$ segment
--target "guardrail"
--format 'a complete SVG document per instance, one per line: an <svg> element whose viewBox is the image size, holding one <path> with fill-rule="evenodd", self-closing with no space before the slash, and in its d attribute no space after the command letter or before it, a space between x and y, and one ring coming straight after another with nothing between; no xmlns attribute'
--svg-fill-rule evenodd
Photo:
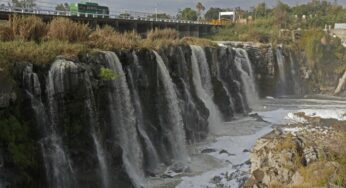
<svg viewBox="0 0 346 188"><path fill-rule="evenodd" d="M47 15L62 16L73 17L100 18L114 19L133 20L137 20L155 22L176 23L190 24L201 25L216 25L209 22L201 21L191 21L187 20L171 19L150 18L146 17L136 16L126 16L119 14L120 15L114 14L98 14L86 13L78 12L64 11L50 10L31 8L14 7L6 6L0 6L0 12L6 12L13 13L26 14Z"/></svg>

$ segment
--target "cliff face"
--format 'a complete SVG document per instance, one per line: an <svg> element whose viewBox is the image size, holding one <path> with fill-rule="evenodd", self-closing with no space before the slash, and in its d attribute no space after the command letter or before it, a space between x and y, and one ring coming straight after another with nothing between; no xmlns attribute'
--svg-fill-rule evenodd
<svg viewBox="0 0 346 188"><path fill-rule="evenodd" d="M303 77L297 62L299 55L287 53L282 49L274 49L269 46L254 47L248 46L209 48L194 46L177 46L162 49L158 52L143 49L139 50L111 52L95 52L84 55L74 62L59 58L50 65L35 65L24 63L16 63L11 73L12 79L0 76L0 158L3 165L0 166L0 186L21 187L109 187L115 185L122 187L145 187L145 177L161 174L162 163L167 166L177 162L183 162L187 160L186 144L202 141L206 138L209 132L215 130L217 122L232 120L233 115L247 113L258 97L272 96L305 93L302 86Z"/></svg>

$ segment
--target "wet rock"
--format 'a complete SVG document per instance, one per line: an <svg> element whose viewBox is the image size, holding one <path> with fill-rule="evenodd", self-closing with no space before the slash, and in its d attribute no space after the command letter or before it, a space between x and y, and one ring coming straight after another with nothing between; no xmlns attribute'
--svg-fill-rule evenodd
<svg viewBox="0 0 346 188"><path fill-rule="evenodd" d="M251 151L248 149L245 149L242 151L247 153Z"/></svg>
<svg viewBox="0 0 346 188"><path fill-rule="evenodd" d="M214 176L211 181L211 183L218 184L221 182L222 178L223 177L218 176Z"/></svg>
<svg viewBox="0 0 346 188"><path fill-rule="evenodd" d="M204 149L200 152L204 154L207 153L211 153L216 152L216 149L208 148L206 149Z"/></svg>
<svg viewBox="0 0 346 188"><path fill-rule="evenodd" d="M228 151L223 149L223 150L220 151L219 154L227 154L229 156L235 156L235 154L232 154L228 152Z"/></svg>

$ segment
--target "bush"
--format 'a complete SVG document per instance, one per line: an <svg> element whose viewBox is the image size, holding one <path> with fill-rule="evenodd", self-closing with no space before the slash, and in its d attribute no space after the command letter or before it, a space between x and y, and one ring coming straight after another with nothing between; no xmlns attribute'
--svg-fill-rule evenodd
<svg viewBox="0 0 346 188"><path fill-rule="evenodd" d="M87 24L78 23L66 18L56 18L51 21L51 22L48 27L47 39L52 40L57 40L73 42L83 42L87 41L89 35L91 30Z"/></svg>
<svg viewBox="0 0 346 188"><path fill-rule="evenodd" d="M9 27L12 31L13 38L15 38L28 41L32 40L37 41L41 40L46 34L47 32L47 25L43 22L41 18L34 16L17 16L15 15L10 17L9 22ZM10 37L6 39L13 39ZM9 36L8 33L7 36Z"/></svg>

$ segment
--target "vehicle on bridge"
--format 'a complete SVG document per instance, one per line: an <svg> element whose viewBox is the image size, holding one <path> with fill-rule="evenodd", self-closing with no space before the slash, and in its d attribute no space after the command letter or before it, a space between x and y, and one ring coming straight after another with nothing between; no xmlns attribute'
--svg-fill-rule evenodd
<svg viewBox="0 0 346 188"><path fill-rule="evenodd" d="M85 2L81 3L73 3L69 4L69 9L71 13L71 15L86 16L86 17L90 16L97 15L97 17L104 17L109 15L109 8L106 6L101 6L96 3L90 2Z"/></svg>

